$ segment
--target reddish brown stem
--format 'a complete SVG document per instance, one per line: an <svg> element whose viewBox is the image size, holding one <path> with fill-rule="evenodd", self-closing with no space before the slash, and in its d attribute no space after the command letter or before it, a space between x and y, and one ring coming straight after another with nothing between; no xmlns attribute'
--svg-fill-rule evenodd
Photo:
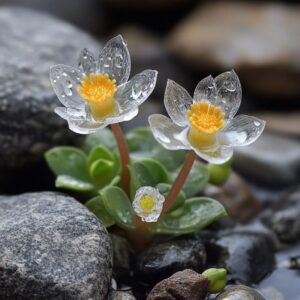
<svg viewBox="0 0 300 300"><path fill-rule="evenodd" d="M192 150L190 150L187 156L183 166L174 183L171 189L166 198L162 212L161 216L162 216L169 211L169 210L173 205L185 182L189 174L194 162L196 158L196 153Z"/></svg>
<svg viewBox="0 0 300 300"><path fill-rule="evenodd" d="M129 196L130 192L130 176L129 167L128 169L130 159L129 154L127 143L122 130L119 124L112 124L111 127L112 130L116 139L118 146L121 160L122 168L122 172L121 176L122 186L124 190Z"/></svg>

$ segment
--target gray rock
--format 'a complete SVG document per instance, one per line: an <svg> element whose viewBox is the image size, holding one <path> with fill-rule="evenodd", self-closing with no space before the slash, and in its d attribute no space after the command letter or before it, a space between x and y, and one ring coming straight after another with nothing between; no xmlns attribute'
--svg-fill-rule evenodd
<svg viewBox="0 0 300 300"><path fill-rule="evenodd" d="M105 228L94 215L83 206L72 198L58 193L48 192L22 194L17 196L0 196L0 299L14 300L25 299L31 300L42 299L53 299L57 300L72 299L105 299L110 284L112 269L112 251L109 237Z"/></svg>
<svg viewBox="0 0 300 300"><path fill-rule="evenodd" d="M70 131L67 129L66 122L56 115L52 110L58 105L58 100L54 93L49 80L49 67L59 63L76 65L78 55L83 47L89 47L95 50L99 45L90 36L76 28L49 15L18 7L1 6L0 11L0 36L4 37L1 42L0 61L0 169L8 169L30 165L42 159L43 152L56 144L65 144L69 142L68 135ZM78 140L78 135L74 136Z"/></svg>
<svg viewBox="0 0 300 300"><path fill-rule="evenodd" d="M198 239L194 239L185 237L177 240L173 240L159 243L155 243L139 254L136 261L136 272L143 280L151 282L156 282L169 276L176 272L186 269L191 269L199 272L203 271L206 261L206 252L203 243Z"/></svg>
<svg viewBox="0 0 300 300"><path fill-rule="evenodd" d="M236 232L238 233L233 233L222 236L216 241L214 245L207 249L208 256L208 260L219 266L227 269L229 273L228 278L232 281L246 284L259 282L262 278L272 271L274 267L275 261L273 245L267 237L263 235L247 232Z"/></svg>
<svg viewBox="0 0 300 300"><path fill-rule="evenodd" d="M109 296L109 300L136 300L136 298L130 293L122 291L112 291Z"/></svg>
<svg viewBox="0 0 300 300"><path fill-rule="evenodd" d="M249 287L241 285L237 285L239 286L234 286L228 289L217 296L216 300L265 300L265 298L259 293L255 290Z"/></svg>
<svg viewBox="0 0 300 300"><path fill-rule="evenodd" d="M272 134L266 132L254 143L246 147L237 147L235 150L235 166L237 170L261 184L263 183L272 186L284 186L291 185L299 181L300 167L300 144L298 141L284 137L279 136Z"/></svg>

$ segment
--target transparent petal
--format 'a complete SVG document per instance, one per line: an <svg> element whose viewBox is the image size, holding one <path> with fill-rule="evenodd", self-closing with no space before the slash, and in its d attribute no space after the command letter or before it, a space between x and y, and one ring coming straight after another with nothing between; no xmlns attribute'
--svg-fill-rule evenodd
<svg viewBox="0 0 300 300"><path fill-rule="evenodd" d="M187 91L181 86L175 82L171 80L168 80L166 88L164 97L164 101L165 107L169 115L174 122L178 125L183 126L188 124L188 122L186 116L187 111L192 103L193 103L193 100Z"/></svg>
<svg viewBox="0 0 300 300"><path fill-rule="evenodd" d="M137 107L145 101L150 95L155 87L157 76L157 71L153 70L146 70L136 75L129 81L125 83L118 87L115 98L119 105L120 111L127 111Z"/></svg>
<svg viewBox="0 0 300 300"><path fill-rule="evenodd" d="M186 140L186 136L188 128L186 128L179 126L166 116L158 114L152 114L148 119L152 133L157 142L161 144L165 148L171 150L185 149L189 149L191 148Z"/></svg>
<svg viewBox="0 0 300 300"><path fill-rule="evenodd" d="M103 74L105 73L109 74L110 78L116 80L117 85L123 84L123 83L127 82L130 73L131 65L130 55L126 44L121 35L119 35L106 43L99 56L98 67L99 72Z"/></svg>
<svg viewBox="0 0 300 300"><path fill-rule="evenodd" d="M211 75L201 80L196 87L194 93L194 102L206 101L214 105L216 104L217 100L217 90L215 82L212 76Z"/></svg>
<svg viewBox="0 0 300 300"><path fill-rule="evenodd" d="M93 133L102 128L106 127L106 124L99 122L90 121L81 119L80 120L76 119L68 119L68 123L70 130L74 131L75 133L84 134L89 134Z"/></svg>
<svg viewBox="0 0 300 300"><path fill-rule="evenodd" d="M67 107L74 107L79 108L84 106L85 102L78 93L77 90L78 85L80 85L83 73L76 69L72 67L64 65L56 65L50 68L50 79L55 92L58 98L63 105Z"/></svg>
<svg viewBox="0 0 300 300"><path fill-rule="evenodd" d="M137 107L126 111L124 111L118 115L114 117L108 117L105 121L106 126L112 124L119 123L131 120L132 119L138 114L138 109Z"/></svg>
<svg viewBox="0 0 300 300"><path fill-rule="evenodd" d="M222 109L225 114L225 120L230 121L234 116L238 110L240 106L242 95L242 91L240 82L238 77L233 70L228 72L224 72L215 78L216 88L217 86L218 99L217 104L221 106Z"/></svg>
<svg viewBox="0 0 300 300"><path fill-rule="evenodd" d="M233 151L232 147L228 146L220 145L218 147L213 149L214 150L200 150L196 148L192 147L192 148L196 153L199 157L210 163L217 164L222 164L229 160L232 156L233 155Z"/></svg>
<svg viewBox="0 0 300 300"><path fill-rule="evenodd" d="M85 110L73 108L71 107L56 107L54 110L60 117L66 120L70 119L71 118L76 119L80 119L85 118L86 115Z"/></svg>
<svg viewBox="0 0 300 300"><path fill-rule="evenodd" d="M159 190L150 186L143 186L137 190L134 200L132 204L135 212L144 222L156 222L158 219L162 211L165 200L164 196L159 193ZM144 209L141 205L140 199L141 200L144 196L149 196L153 199L155 203L153 207L150 209Z"/></svg>
<svg viewBox="0 0 300 300"><path fill-rule="evenodd" d="M96 61L93 54L86 48L85 48L81 51L78 62L79 67L87 76L91 73L96 73Z"/></svg>
<svg viewBox="0 0 300 300"><path fill-rule="evenodd" d="M221 143L225 145L236 146L243 146L248 145L252 143L257 140L262 133L264 129L266 122L260 119L251 116L243 115L239 115L234 118L229 125L225 128L223 132L220 133Z"/></svg>

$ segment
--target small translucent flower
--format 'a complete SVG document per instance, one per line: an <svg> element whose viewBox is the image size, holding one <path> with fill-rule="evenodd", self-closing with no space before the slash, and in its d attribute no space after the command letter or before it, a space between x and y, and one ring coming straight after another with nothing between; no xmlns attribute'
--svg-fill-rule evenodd
<svg viewBox="0 0 300 300"><path fill-rule="evenodd" d="M85 49L81 52L79 59L79 67L75 68L64 65L56 65L51 68L50 73L50 78L55 92L60 101L65 106L55 108L56 113L68 122L70 129L77 133L84 134L92 133L108 125L130 120L138 114L138 106L142 104L149 96L152 92L156 83L157 71L151 70L146 70L136 75L128 81L131 65L130 56L125 42L120 35L107 42L96 60L92 53Z"/></svg>
<svg viewBox="0 0 300 300"><path fill-rule="evenodd" d="M164 100L165 107L171 119L162 115L156 114L150 116L149 121L152 132L157 141L163 146L170 150L185 149L193 149L198 156L211 163L220 164L230 159L233 153L233 146L244 146L253 143L261 134L265 125L265 121L246 115L239 115L234 117L240 105L242 94L240 82L237 75L234 71L230 71L221 74L215 78L209 76L200 81L196 87L193 98L188 93L185 89L173 81L168 79Z"/></svg>
<svg viewBox="0 0 300 300"><path fill-rule="evenodd" d="M163 205L163 204L165 200L164 196L160 194L158 189L151 187L145 186L140 188L139 188L136 193L133 203L133 208L137 215L145 222L156 222L158 219L162 211Z"/></svg>

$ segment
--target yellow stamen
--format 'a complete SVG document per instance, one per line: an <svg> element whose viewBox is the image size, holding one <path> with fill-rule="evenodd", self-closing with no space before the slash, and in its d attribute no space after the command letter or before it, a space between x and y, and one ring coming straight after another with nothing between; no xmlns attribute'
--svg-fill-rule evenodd
<svg viewBox="0 0 300 300"><path fill-rule="evenodd" d="M207 102L200 102L192 104L190 108L187 112L187 117L191 126L188 137L191 145L199 149L203 148L207 148L214 145L216 138L216 133L221 130L225 123L224 120L224 114L221 110L220 106L215 106Z"/></svg>
<svg viewBox="0 0 300 300"><path fill-rule="evenodd" d="M143 213L147 213L151 212L151 211L155 206L156 201L155 200L151 195L147 195L143 196L140 200L140 205L141 209L145 212Z"/></svg>
<svg viewBox="0 0 300 300"><path fill-rule="evenodd" d="M89 76L84 76L81 82L81 85L76 89L83 99L85 99L89 103L93 117L100 120L106 117L114 114L116 110L116 102L114 97L116 90L116 81L109 79L108 74L98 74L90 73Z"/></svg>

